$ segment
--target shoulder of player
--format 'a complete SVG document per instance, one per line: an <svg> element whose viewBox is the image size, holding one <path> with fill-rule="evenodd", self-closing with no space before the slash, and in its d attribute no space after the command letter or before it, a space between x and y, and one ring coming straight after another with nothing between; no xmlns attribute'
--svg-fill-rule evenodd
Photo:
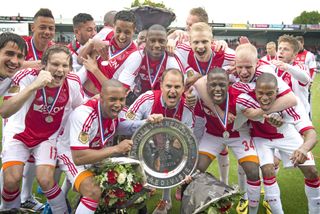
<svg viewBox="0 0 320 214"><path fill-rule="evenodd" d="M29 69L24 69L19 71L13 76L12 80L15 84L19 84L20 81L28 79L31 81L33 81L38 75L38 71L34 69L28 68Z"/></svg>

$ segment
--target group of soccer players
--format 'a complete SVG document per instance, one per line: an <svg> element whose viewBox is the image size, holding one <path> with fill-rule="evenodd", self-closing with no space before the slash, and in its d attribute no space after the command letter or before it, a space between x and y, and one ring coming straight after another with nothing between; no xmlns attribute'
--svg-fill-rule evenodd
<svg viewBox="0 0 320 214"><path fill-rule="evenodd" d="M145 122L157 123L165 117L175 118L193 130L199 144L199 157L197 168L204 173L214 158L219 159L221 180L228 184L228 149L232 149L238 161L240 187L245 193L237 208L237 213L257 213L260 199L261 183L261 174L265 192L264 200L272 213L283 213L279 187L276 180L277 163L273 163L275 158L283 162L284 167L299 167L304 174L309 213L320 213L320 183L311 150L316 145L316 133L309 117L311 110L309 98L310 88L314 76L315 66L314 56L303 48L303 40L289 35L279 36L277 53L258 60L257 49L245 38L241 38L239 46L234 50L228 47L226 42L213 40L212 28L208 24L208 16L203 8L193 8L188 16L186 31L177 30L168 35L166 29L159 23L147 28L145 37L138 35L138 41L134 41L136 18L132 12L125 10L117 12L111 11L105 15L105 27L97 34L93 16L81 12L73 18L75 38L68 46L54 44L55 23L51 10L42 8L35 15L31 30L34 35L23 38L11 33L0 34L0 90L4 100L0 108L3 119L1 201L1 209L12 209L22 207L38 211L44 207L32 197L32 184L35 177L53 213L68 213L67 193L70 187L82 196L74 213L95 213L101 197L101 189L94 181L94 175L87 168L111 156L125 156L130 150L133 143L129 138L114 144L113 138L117 135L131 136ZM171 189L165 189L159 202L153 213L166 213L172 208ZM58 184L62 171L67 175L62 188ZM175 198L182 198L179 187ZM166 171L165 166L158 165L159 170ZM141 213L148 212L142 208Z"/></svg>

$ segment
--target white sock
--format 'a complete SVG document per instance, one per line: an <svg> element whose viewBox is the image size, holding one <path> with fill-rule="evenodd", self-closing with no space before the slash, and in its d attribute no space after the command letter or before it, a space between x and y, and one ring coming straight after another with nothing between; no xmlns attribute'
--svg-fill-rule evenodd
<svg viewBox="0 0 320 214"><path fill-rule="evenodd" d="M72 186L70 182L67 178L68 177L65 177L62 185L61 188L64 193L66 198L67 198L68 194L69 189L70 191L71 186Z"/></svg>
<svg viewBox="0 0 320 214"><path fill-rule="evenodd" d="M220 181L221 181L228 185L229 169L229 158L227 149L226 151L224 150L218 155L217 160L218 158L218 162L220 177Z"/></svg>
<svg viewBox="0 0 320 214"><path fill-rule="evenodd" d="M59 186L55 183L51 189L47 191L44 191L42 190L46 197L53 213L59 213L63 214L64 213L68 213L67 205L65 199L64 195Z"/></svg>
<svg viewBox="0 0 320 214"><path fill-rule="evenodd" d="M256 214L258 211L260 198L260 194L261 182L260 180L254 181L247 180L247 191L249 203L249 213L252 214Z"/></svg>
<svg viewBox="0 0 320 214"><path fill-rule="evenodd" d="M98 202L92 199L86 197L82 197L78 206L76 210L75 214L94 214L94 213L98 206Z"/></svg>
<svg viewBox="0 0 320 214"><path fill-rule="evenodd" d="M305 179L305 191L308 201L309 214L319 214L320 212L320 183L319 178L313 180L307 179Z"/></svg>
<svg viewBox="0 0 320 214"><path fill-rule="evenodd" d="M264 180L265 195L265 199L269 204L271 208L273 214L282 214L284 213L282 207L280 196L280 190L276 180L276 177L271 177L269 178L263 178Z"/></svg>
<svg viewBox="0 0 320 214"><path fill-rule="evenodd" d="M7 209L16 208L20 208L21 203L20 198L20 189L18 189L15 191L11 192L5 189L3 189L2 194L1 201L2 199L1 208L2 209Z"/></svg>
<svg viewBox="0 0 320 214"><path fill-rule="evenodd" d="M35 176L35 169L36 169L33 157L30 156L30 157L28 161L26 163L24 167L22 182L21 193L21 203L25 202L27 199L31 198L32 194L32 189L33 183ZM29 162L30 159L30 161L32 161L34 162ZM33 160L31 160L32 158Z"/></svg>
<svg viewBox="0 0 320 214"><path fill-rule="evenodd" d="M247 190L247 182L246 175L241 165L238 164L238 180L239 188L241 192L245 192L246 198L242 197L244 199L248 199L247 196L246 192Z"/></svg>

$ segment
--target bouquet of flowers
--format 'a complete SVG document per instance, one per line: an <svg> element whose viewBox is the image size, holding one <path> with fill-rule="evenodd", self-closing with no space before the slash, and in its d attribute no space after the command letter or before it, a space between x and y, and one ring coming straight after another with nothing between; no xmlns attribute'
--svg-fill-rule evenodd
<svg viewBox="0 0 320 214"><path fill-rule="evenodd" d="M96 213L108 213L114 210L121 209L143 204L143 203L147 197L147 192L144 187L146 180L146 176L140 163L140 162L134 159L121 157L122 158L111 158L98 165L93 166L91 170L95 175L95 179L98 184L102 190L102 196L100 200L99 206Z"/></svg>

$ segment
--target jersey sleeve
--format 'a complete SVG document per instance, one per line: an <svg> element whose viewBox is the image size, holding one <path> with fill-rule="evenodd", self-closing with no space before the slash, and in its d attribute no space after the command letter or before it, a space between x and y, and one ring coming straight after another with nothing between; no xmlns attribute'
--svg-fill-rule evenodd
<svg viewBox="0 0 320 214"><path fill-rule="evenodd" d="M129 108L127 113L126 114L126 119L135 120L142 120L147 118L151 111L153 103L154 103L154 95L152 91L147 91L139 96L136 100Z"/></svg>
<svg viewBox="0 0 320 214"><path fill-rule="evenodd" d="M129 55L129 56L124 63L124 70L120 73L119 80L123 85L127 88L133 89L134 85L134 81L136 76L137 76L142 60L142 56L140 52L141 51L136 51Z"/></svg>
<svg viewBox="0 0 320 214"><path fill-rule="evenodd" d="M70 130L69 129L70 138L69 136L71 150L80 150L89 149L90 147L90 142L95 136L97 132L98 126L98 121L94 115L93 110L93 109L83 106L81 106L71 113L69 120Z"/></svg>
<svg viewBox="0 0 320 214"><path fill-rule="evenodd" d="M224 53L224 60L222 66L223 69L228 70L229 70L230 67L234 66L235 56L235 52L234 50L230 48L226 48L226 49Z"/></svg>
<svg viewBox="0 0 320 214"><path fill-rule="evenodd" d="M72 102L72 108L74 109L82 104L84 100L84 93L80 80L78 76L74 74L69 74L68 77L70 84L70 91Z"/></svg>

